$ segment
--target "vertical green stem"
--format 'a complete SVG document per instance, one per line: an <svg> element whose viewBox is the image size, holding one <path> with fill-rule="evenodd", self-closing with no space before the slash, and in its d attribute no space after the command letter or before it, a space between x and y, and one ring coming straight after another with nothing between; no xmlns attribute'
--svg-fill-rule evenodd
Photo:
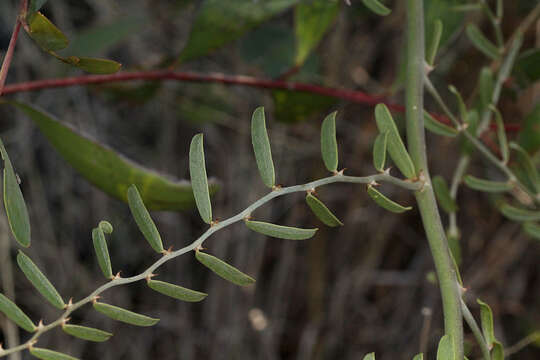
<svg viewBox="0 0 540 360"><path fill-rule="evenodd" d="M463 360L463 328L461 310L461 296L455 271L432 187L427 164L427 160L423 118L424 62L424 25L423 0L407 0L407 64L406 97L407 138L409 151L418 175L424 177L426 185L424 189L415 193L418 206L435 265L442 297L445 328L445 333L451 337L454 351L454 359Z"/></svg>

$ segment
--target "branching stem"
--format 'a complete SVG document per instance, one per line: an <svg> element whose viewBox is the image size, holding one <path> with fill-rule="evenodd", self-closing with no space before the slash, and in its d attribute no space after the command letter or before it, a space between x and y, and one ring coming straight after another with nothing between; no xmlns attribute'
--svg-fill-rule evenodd
<svg viewBox="0 0 540 360"><path fill-rule="evenodd" d="M68 306L60 317L56 320L46 325L39 327L32 337L24 343L20 345L0 351L0 358L16 352L25 350L37 342L41 335L63 324L70 315L73 312L84 305L90 303L99 295L108 289L116 286L133 283L139 281L144 280L151 275L161 266L167 262L179 256L196 249L208 238L214 233L232 224L243 220L258 208L264 205L273 199L281 196L297 192L306 192L328 184L337 183L347 183L368 184L374 182L384 182L392 184L411 191L417 191L421 189L423 185L420 181L412 182L399 179L384 173L375 175L360 177L339 175L335 175L300 185L278 188L272 191L258 200L236 215L220 222L209 228L197 239L189 245L178 250L165 254L144 271L136 276L124 278L116 278L103 285L98 288L85 298Z"/></svg>

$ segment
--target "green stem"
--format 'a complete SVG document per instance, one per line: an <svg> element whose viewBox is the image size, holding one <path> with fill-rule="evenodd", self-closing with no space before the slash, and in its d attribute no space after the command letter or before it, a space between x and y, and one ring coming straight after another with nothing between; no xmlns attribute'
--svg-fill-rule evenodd
<svg viewBox="0 0 540 360"><path fill-rule="evenodd" d="M407 0L407 63L406 96L407 136L409 151L418 175L425 178L426 185L424 189L415 193L427 238L429 243L439 281L443 305L445 333L451 337L455 360L463 360L463 327L461 311L461 296L455 271L432 187L428 169L423 121L424 60L424 17L422 0Z"/></svg>
<svg viewBox="0 0 540 360"><path fill-rule="evenodd" d="M417 191L424 185L420 182L411 182L402 180L384 173L370 176L360 177L339 175L339 174L314 181L305 184L281 188L278 188L264 196L236 215L220 222L210 227L197 239L189 245L176 251L170 252L164 255L144 271L138 275L126 278L116 277L98 288L89 295L81 300L72 304L68 305L62 315L56 320L46 325L40 326L30 339L20 345L10 348L4 350L0 349L0 358L16 352L30 348L39 339L41 335L63 324L72 312L85 305L91 302L99 295L105 291L113 287L132 283L143 280L150 276L161 266L167 262L179 256L196 249L203 244L204 241L217 231L237 222L241 221L250 216L253 211L275 198L297 192L304 192L312 190L318 187L334 183L350 183L369 184L373 182L386 182L403 188L408 190Z"/></svg>

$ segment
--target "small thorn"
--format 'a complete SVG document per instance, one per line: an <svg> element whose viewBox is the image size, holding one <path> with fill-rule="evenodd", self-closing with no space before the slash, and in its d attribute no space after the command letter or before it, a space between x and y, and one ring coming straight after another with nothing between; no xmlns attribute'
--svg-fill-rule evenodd
<svg viewBox="0 0 540 360"><path fill-rule="evenodd" d="M391 167L386 168L388 169L383 170L383 174L387 175L391 175L390 174Z"/></svg>
<svg viewBox="0 0 540 360"><path fill-rule="evenodd" d="M43 320L40 320L37 327L38 329L39 330L43 328L44 327Z"/></svg>
<svg viewBox="0 0 540 360"><path fill-rule="evenodd" d="M64 318L62 321L61 327L62 326L63 328L65 324L70 321L71 318L67 317L69 318Z"/></svg>
<svg viewBox="0 0 540 360"><path fill-rule="evenodd" d="M112 278L113 281L121 278L121 271L118 271L116 275Z"/></svg>
<svg viewBox="0 0 540 360"><path fill-rule="evenodd" d="M198 245L194 250L197 252L205 249L200 245Z"/></svg>
<svg viewBox="0 0 540 360"><path fill-rule="evenodd" d="M150 274L146 276L146 280L147 282L151 280L151 278L155 277L159 274L150 273L152 274Z"/></svg>
<svg viewBox="0 0 540 360"><path fill-rule="evenodd" d="M467 123L462 123L460 124L459 124L457 128L458 132L462 132L466 130L469 126L469 124Z"/></svg>
<svg viewBox="0 0 540 360"><path fill-rule="evenodd" d="M344 172L346 169L347 168L343 168L343 169L338 171L334 171L334 176L343 176Z"/></svg>
<svg viewBox="0 0 540 360"><path fill-rule="evenodd" d="M308 194L315 194L316 192L315 188L311 188L306 191Z"/></svg>
<svg viewBox="0 0 540 360"><path fill-rule="evenodd" d="M282 185L281 184L277 184L273 186L272 187L272 191L277 191L281 189L282 189Z"/></svg>
<svg viewBox="0 0 540 360"><path fill-rule="evenodd" d="M378 186L381 185L374 180L372 180L369 184L368 182L368 186Z"/></svg>
<svg viewBox="0 0 540 360"><path fill-rule="evenodd" d="M212 220L210 223L210 227L211 227L215 226L219 224L219 219L215 219L217 220Z"/></svg>

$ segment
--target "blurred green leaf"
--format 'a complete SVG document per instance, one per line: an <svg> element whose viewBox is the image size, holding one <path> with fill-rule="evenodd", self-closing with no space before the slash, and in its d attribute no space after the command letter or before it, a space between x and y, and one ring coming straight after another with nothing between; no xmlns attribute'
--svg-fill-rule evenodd
<svg viewBox="0 0 540 360"><path fill-rule="evenodd" d="M507 139L506 132L503 119L501 114L499 110L491 104L489 108L495 115L495 120L497 127L497 136L499 144L499 148L502 156L502 161L506 164L509 159L509 147Z"/></svg>
<svg viewBox="0 0 540 360"><path fill-rule="evenodd" d="M179 58L179 62L185 62L204 55L217 48L237 38L250 29L295 5L300 0L267 0L263 1L243 0L230 0L226 1L218 0L204 0L194 21L190 35L184 48Z"/></svg>
<svg viewBox="0 0 540 360"><path fill-rule="evenodd" d="M533 238L537 240L540 240L540 225L537 224L532 222L524 222L522 226L524 232Z"/></svg>
<svg viewBox="0 0 540 360"><path fill-rule="evenodd" d="M367 354L363 357L363 360L375 360L375 354L376 353L372 352Z"/></svg>
<svg viewBox="0 0 540 360"><path fill-rule="evenodd" d="M469 39L478 50L488 57L494 60L498 59L500 56L500 52L496 45L494 44L488 39L485 36L478 27L474 24L468 24L466 28L466 33Z"/></svg>
<svg viewBox="0 0 540 360"><path fill-rule="evenodd" d="M143 30L146 23L144 19L128 17L130 18L121 18L112 23L103 25L94 26L77 33L71 40L69 45L66 49L67 52L76 56L91 56L105 52L130 36L137 36Z"/></svg>
<svg viewBox="0 0 540 360"><path fill-rule="evenodd" d="M515 207L505 203L499 207L500 212L506 217L511 220L520 222L525 221L536 221L540 220L540 211L536 211L525 209Z"/></svg>
<svg viewBox="0 0 540 360"><path fill-rule="evenodd" d="M188 181L174 181L160 174L136 164L109 148L85 136L79 134L70 127L63 124L50 115L25 104L12 102L32 119L47 138L64 159L89 181L108 194L127 203L127 189L132 184L136 185L147 208L151 210L184 210L192 208L195 204L191 186ZM214 182L210 184L211 193L217 192L217 186Z"/></svg>
<svg viewBox="0 0 540 360"><path fill-rule="evenodd" d="M203 221L210 225L212 221L212 212L207 175L206 170L203 141L203 134L201 133L195 135L192 139L189 152L189 166L192 185L197 208Z"/></svg>
<svg viewBox="0 0 540 360"><path fill-rule="evenodd" d="M28 212L24 198L19 186L18 180L7 152L2 141L0 139L0 152L1 156L4 161L3 182L3 192L4 204L9 225L12 233L16 241L23 247L29 247L31 242L31 230Z"/></svg>
<svg viewBox="0 0 540 360"><path fill-rule="evenodd" d="M455 201L451 196L446 180L441 176L437 175L432 178L432 184L435 194L440 205L447 213L455 212L459 209Z"/></svg>
<svg viewBox="0 0 540 360"><path fill-rule="evenodd" d="M88 73L95 74L110 74L115 73L119 71L122 65L115 61L107 59L90 58L84 57L69 56L65 58L61 58L62 61L69 64L79 68L84 71Z"/></svg>
<svg viewBox="0 0 540 360"><path fill-rule="evenodd" d="M436 19L433 24L432 30L428 33L432 33L429 44L426 48L426 61L429 65L433 66L436 55L439 47L442 34L443 30L443 24L440 19Z"/></svg>
<svg viewBox="0 0 540 360"><path fill-rule="evenodd" d="M494 87L494 82L493 73L489 67L483 67L480 73L479 78L479 90L481 103L483 108L485 109L492 103L492 99Z"/></svg>
<svg viewBox="0 0 540 360"><path fill-rule="evenodd" d="M501 343L497 341L495 341L493 345L493 348L491 352L492 360L504 360L504 349Z"/></svg>
<svg viewBox="0 0 540 360"><path fill-rule="evenodd" d="M525 51L518 56L514 69L514 73L518 76L519 79L527 84L532 84L540 79L540 66L537 65L540 64L540 48L533 48Z"/></svg>
<svg viewBox="0 0 540 360"><path fill-rule="evenodd" d="M378 0L362 0L363 4L369 9L376 14L380 16L386 16L390 14L391 10Z"/></svg>
<svg viewBox="0 0 540 360"><path fill-rule="evenodd" d="M522 126L519 133L519 143L527 152L532 153L537 152L540 148L540 104L537 104L534 108L525 118L522 122Z"/></svg>
<svg viewBox="0 0 540 360"><path fill-rule="evenodd" d="M490 180L481 179L471 175L467 175L464 177L464 181L467 186L475 190L487 192L503 192L510 191L514 186L509 182L490 181Z"/></svg>
<svg viewBox="0 0 540 360"><path fill-rule="evenodd" d="M523 172L523 176L525 176L526 182L532 186L532 190L537 194L540 190L540 180L538 172L531 158L525 149L524 149L518 144L514 142L510 142L509 147L517 153L517 161L519 166Z"/></svg>
<svg viewBox="0 0 540 360"><path fill-rule="evenodd" d="M264 107L257 107L253 113L251 123L251 131L252 143L258 169L263 182L267 187L272 188L275 184L275 173L270 144L266 127Z"/></svg>
<svg viewBox="0 0 540 360"><path fill-rule="evenodd" d="M438 19L443 23L443 29L439 44L439 48L444 47L452 37L460 28L464 18L463 14L452 10L455 6L463 3L463 0L425 0L425 10L424 14L426 34L426 45L434 42L433 37L437 36L437 33L432 31L436 26L435 23Z"/></svg>
<svg viewBox="0 0 540 360"><path fill-rule="evenodd" d="M317 46L334 21L338 13L340 2L333 0L313 0L301 2L295 7L295 19L296 49L295 63L297 66L303 64L312 50Z"/></svg>
<svg viewBox="0 0 540 360"><path fill-rule="evenodd" d="M282 239L295 240L303 240L308 239L314 236L318 229L317 228L311 229L307 229L278 225L270 223L257 221L245 220L246 226L251 230L259 233L264 235Z"/></svg>
<svg viewBox="0 0 540 360"><path fill-rule="evenodd" d="M36 11L35 13L31 14L27 20L28 24L28 28L25 27L29 36L44 50L48 52L53 51L57 51L66 48L68 44L68 39L53 23L42 14Z"/></svg>

